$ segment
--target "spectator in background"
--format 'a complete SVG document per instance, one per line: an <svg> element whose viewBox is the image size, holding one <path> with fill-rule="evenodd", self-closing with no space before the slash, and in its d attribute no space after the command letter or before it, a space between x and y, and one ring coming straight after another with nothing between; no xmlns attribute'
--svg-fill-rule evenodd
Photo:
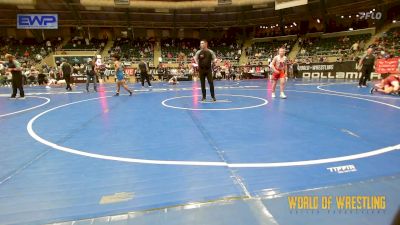
<svg viewBox="0 0 400 225"><path fill-rule="evenodd" d="M28 71L27 79L29 84L30 84L31 87L33 85L31 84L36 85L38 76L38 72L34 66L33 65L30 69L30 71Z"/></svg>
<svg viewBox="0 0 400 225"><path fill-rule="evenodd" d="M40 54L43 56L45 56L47 53L45 49L44 48L43 46L40 51Z"/></svg>
<svg viewBox="0 0 400 225"><path fill-rule="evenodd" d="M52 48L51 49L52 45L50 41L51 40L48 40L46 41L46 45L49 53L50 52L53 50L51 50Z"/></svg>
<svg viewBox="0 0 400 225"><path fill-rule="evenodd" d="M359 41L358 41L354 43L351 47L352 52L358 52L359 48Z"/></svg>
<svg viewBox="0 0 400 225"><path fill-rule="evenodd" d="M24 53L24 57L28 58L30 55L29 51L27 49Z"/></svg>
<svg viewBox="0 0 400 225"><path fill-rule="evenodd" d="M36 62L40 62L43 58L42 57L40 54L36 54L35 58Z"/></svg>
<svg viewBox="0 0 400 225"><path fill-rule="evenodd" d="M293 64L292 67L293 73L293 77L295 80L298 76L298 60L296 59Z"/></svg>
<svg viewBox="0 0 400 225"><path fill-rule="evenodd" d="M364 40L360 40L362 41L359 43L359 51L363 51L365 46L365 44Z"/></svg>

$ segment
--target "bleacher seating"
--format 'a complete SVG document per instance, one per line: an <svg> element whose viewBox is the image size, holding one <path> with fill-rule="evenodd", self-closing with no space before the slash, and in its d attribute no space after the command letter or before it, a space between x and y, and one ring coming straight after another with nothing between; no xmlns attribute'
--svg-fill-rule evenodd
<svg viewBox="0 0 400 225"><path fill-rule="evenodd" d="M196 51L200 49L200 39L187 38L185 39L166 39L162 40L161 44L162 48L162 55L163 61L170 62L190 62L195 55ZM228 60L233 63L237 64L240 58L241 53L240 53L242 46L234 39L225 39L212 39L208 41L208 45L210 49L214 51L218 59L223 60Z"/></svg>
<svg viewBox="0 0 400 225"><path fill-rule="evenodd" d="M237 64L240 58L241 54L242 45L241 45L234 39L222 38L224 39L213 39L209 41L209 45L212 50L216 53L217 57L218 58L224 60L228 60L235 64Z"/></svg>
<svg viewBox="0 0 400 225"><path fill-rule="evenodd" d="M392 28L385 33L383 35L381 38L377 38L373 44L372 45L372 46L375 50L375 54L379 57L400 57L400 27L394 27L396 28ZM383 55L381 54L384 53Z"/></svg>
<svg viewBox="0 0 400 225"><path fill-rule="evenodd" d="M98 50L101 52L104 48L108 40L106 39L102 39L92 38L89 40L88 38L78 37L73 37L68 43L62 47L62 49L73 50Z"/></svg>
<svg viewBox="0 0 400 225"><path fill-rule="evenodd" d="M118 53L121 57L121 59L135 63L140 61L140 59L143 59L147 61L153 61L154 57L154 41L150 40L141 39L137 38L138 39L122 38L118 38L114 43L114 44L111 50L111 53Z"/></svg>
<svg viewBox="0 0 400 225"><path fill-rule="evenodd" d="M161 41L161 53L163 61L168 62L190 62L191 59L199 48L199 44L200 40L198 39L191 38L179 39L174 39L168 38L170 39L165 39Z"/></svg>
<svg viewBox="0 0 400 225"><path fill-rule="evenodd" d="M249 58L249 60L259 60L263 61L264 60L271 59L276 55L278 50L281 46L285 48L287 53L289 53L293 47L296 41L297 40L293 39L291 40L277 40L266 42L257 42L252 44L251 48L247 48L246 50L246 54Z"/></svg>
<svg viewBox="0 0 400 225"><path fill-rule="evenodd" d="M342 36L338 37L322 38L311 38L303 40L300 44L301 49L296 57L323 56L339 56L345 54L351 53L351 48L353 44L357 42L361 43L361 42L365 43L371 38L371 34L359 34L361 35Z"/></svg>
<svg viewBox="0 0 400 225"><path fill-rule="evenodd" d="M0 38L0 49L2 55L9 53L15 55L18 60L23 63L35 64L39 62L46 56L56 48L61 42L57 39L42 41L38 41L33 38L26 38L22 40L11 38ZM51 42L50 46L47 46L48 42ZM38 54L41 57L37 57Z"/></svg>

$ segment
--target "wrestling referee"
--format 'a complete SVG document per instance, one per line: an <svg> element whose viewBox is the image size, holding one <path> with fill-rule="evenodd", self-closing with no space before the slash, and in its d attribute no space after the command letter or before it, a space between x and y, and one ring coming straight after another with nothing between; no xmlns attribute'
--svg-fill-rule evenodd
<svg viewBox="0 0 400 225"><path fill-rule="evenodd" d="M196 52L196 53L194 58L199 67L199 72L201 84L202 94L202 101L206 100L205 78L207 78L210 87L210 91L212 99L215 103L216 100L214 90L213 78L212 73L212 63L217 61L216 60L216 56L214 52L212 50L208 49L208 44L206 40L201 40L200 45L200 50Z"/></svg>

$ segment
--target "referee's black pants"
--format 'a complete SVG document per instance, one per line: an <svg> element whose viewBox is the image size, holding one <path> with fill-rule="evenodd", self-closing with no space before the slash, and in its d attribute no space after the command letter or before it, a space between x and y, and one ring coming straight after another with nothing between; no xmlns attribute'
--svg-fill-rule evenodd
<svg viewBox="0 0 400 225"><path fill-rule="evenodd" d="M69 75L64 75L64 78L66 82L67 87L66 85L66 90L72 90L71 85L70 87L71 80L71 76Z"/></svg>
<svg viewBox="0 0 400 225"><path fill-rule="evenodd" d="M370 80L371 72L373 71L373 67L367 67L362 69L362 74L359 80L359 86L363 86L362 85L366 86L367 79L368 80Z"/></svg>
<svg viewBox="0 0 400 225"><path fill-rule="evenodd" d="M12 74L12 87L13 91L11 97L14 98L15 98L17 93L17 88L19 91L20 97L24 97L23 82L23 78L22 74Z"/></svg>
<svg viewBox="0 0 400 225"><path fill-rule="evenodd" d="M147 70L146 72L142 72L140 73L142 88L144 85L145 79L147 82L148 86L152 86L151 85L148 73L147 74Z"/></svg>
<svg viewBox="0 0 400 225"><path fill-rule="evenodd" d="M214 99L215 97L214 89L213 78L211 69L207 70L200 70L199 72L201 84L202 94L203 99L207 98L206 97L205 79L207 78L210 88L211 97Z"/></svg>

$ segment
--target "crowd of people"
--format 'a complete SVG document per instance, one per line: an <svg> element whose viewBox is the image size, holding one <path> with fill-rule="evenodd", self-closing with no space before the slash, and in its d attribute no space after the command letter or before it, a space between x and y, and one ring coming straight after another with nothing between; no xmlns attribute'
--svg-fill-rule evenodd
<svg viewBox="0 0 400 225"><path fill-rule="evenodd" d="M367 47L371 47L377 59L394 57L400 55L400 28L394 28L383 34L383 36L375 39L372 45L365 46L370 35L362 35L342 36L330 38L308 38L303 36L290 40L275 40L267 42L257 42L245 49L245 53L248 58L248 64L239 66L238 61L242 54L242 42L234 38L227 38L211 39L207 42L216 58L215 63L211 69L212 77L216 79L241 79L249 77L264 77L271 76L274 72L270 64L278 53L278 49L284 50L285 54L289 53L298 39L300 50L295 60L285 59L288 75L294 74L295 65L303 63L327 62L329 57L336 56L339 62L350 60L358 62L365 59L364 53ZM71 68L70 77L87 76L89 62L95 63L96 76L103 80L108 80L110 76L114 76L115 66L112 56L119 55L120 69L127 65L146 62L149 76L147 80L150 87L150 81L153 76L163 79L167 76L169 82L177 85L179 77L192 76L198 75L198 65L195 59L196 54L199 50L199 39L192 38L180 39L161 39L161 55L160 63L157 68L153 68L152 63L154 56L155 39L141 39L119 38L114 41L114 45L109 52L110 57L106 57L101 64L97 64L98 59L94 58L89 61L70 63ZM41 59L56 49L60 49L61 38L36 43L33 39L19 40L11 38L0 38L1 57L4 61L5 53L10 52L18 63L20 70L23 84L32 85L60 86L64 84L65 77L62 68L66 60L57 61L56 66L52 67L45 64L37 66ZM66 45L93 45L97 48L103 49L108 39L92 39L75 37ZM12 86L12 72L7 70L5 66L0 64L0 85ZM170 61L179 63L179 68L168 67ZM91 79L96 91L96 80ZM365 80L360 83L360 87L365 85ZM69 83L67 89L71 90ZM140 75L139 78L147 78Z"/></svg>
<svg viewBox="0 0 400 225"><path fill-rule="evenodd" d="M13 56L14 60L17 61L20 68L21 75L23 80L23 84L33 85L46 84L47 80L56 79L56 69L45 65L39 69L35 68L44 58L57 49L59 49L63 39L59 37L42 41L38 41L34 38L17 39L13 37L9 37L7 38L0 38L0 60L6 61L8 56ZM7 70L3 64L0 64L0 85L5 86L11 86L12 82L12 72Z"/></svg>
<svg viewBox="0 0 400 225"><path fill-rule="evenodd" d="M271 62L273 58L276 54L279 48L284 48L288 54L291 50L293 46L296 41L296 39L291 39L293 40L282 40L284 41L275 40L268 42L258 42L254 43L249 47L245 49L247 57L248 57L250 64L251 65L259 64L260 62L265 61Z"/></svg>
<svg viewBox="0 0 400 225"><path fill-rule="evenodd" d="M346 58L363 52L367 46L366 47L366 42L370 39L371 35L369 34L360 34L362 35L343 36L327 38L313 37L315 38L300 37L299 42L300 50L297 56L300 57L323 56L343 56Z"/></svg>
<svg viewBox="0 0 400 225"><path fill-rule="evenodd" d="M400 55L400 29L398 26L397 28L393 28L389 30L389 31L382 34L382 37L379 37L375 38L373 44L370 46L374 48L374 54L378 56L378 58L386 58L399 57Z"/></svg>
<svg viewBox="0 0 400 225"><path fill-rule="evenodd" d="M129 38L124 38L120 37L115 40L113 45L109 53L109 59L113 55L118 55L121 57L121 61L128 61L136 63L140 62L141 59L150 60L154 59L154 46L155 42L154 39L147 39L137 38L133 39Z"/></svg>
<svg viewBox="0 0 400 225"><path fill-rule="evenodd" d="M4 58L6 53L12 54L20 63L24 64L28 67L38 63L49 54L59 48L63 38L59 37L54 39L50 39L43 41L38 41L34 38L17 39L13 37L3 38L0 37L0 57Z"/></svg>
<svg viewBox="0 0 400 225"><path fill-rule="evenodd" d="M68 43L63 46L62 45L62 49L71 50L87 50L94 49L99 51L99 52L103 51L108 41L108 37L106 36L101 39L96 38L92 38L79 36L75 36L68 41Z"/></svg>
<svg viewBox="0 0 400 225"><path fill-rule="evenodd" d="M161 61L166 62L176 62L180 63L183 62L190 63L192 60L195 54L199 49L199 39L194 38L172 39L170 38L161 40ZM218 59L223 60L227 60L234 63L238 64L242 51L242 46L236 39L232 38L222 38L216 39L217 38L209 40L209 44L210 48L213 48Z"/></svg>

